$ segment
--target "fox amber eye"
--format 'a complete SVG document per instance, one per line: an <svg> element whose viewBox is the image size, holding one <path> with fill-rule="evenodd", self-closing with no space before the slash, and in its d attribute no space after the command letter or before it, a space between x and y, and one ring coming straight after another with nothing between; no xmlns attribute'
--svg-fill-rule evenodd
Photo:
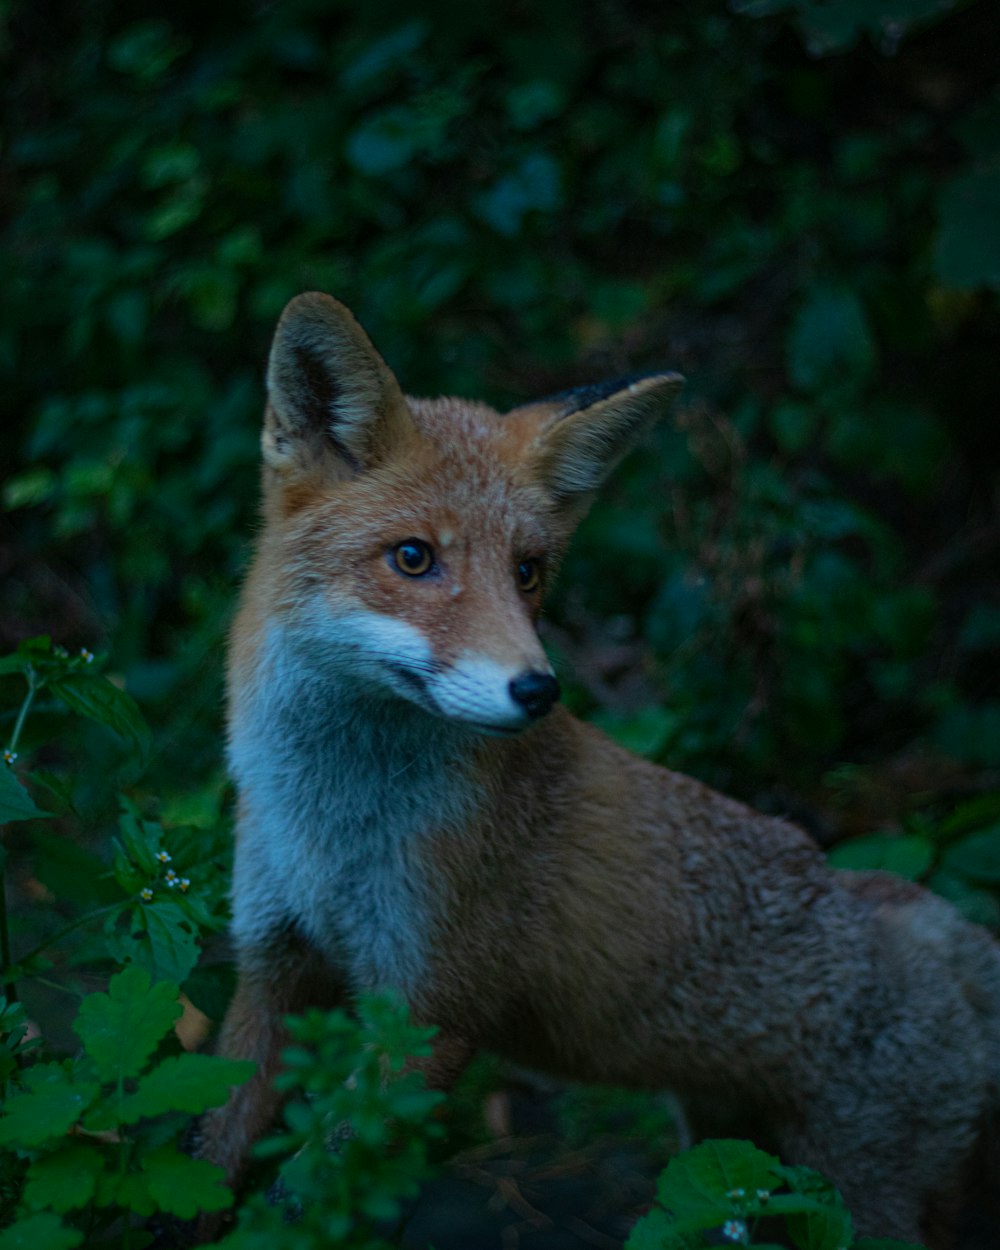
<svg viewBox="0 0 1000 1250"><path fill-rule="evenodd" d="M517 579L519 587L523 593L531 593L539 587L540 581L540 574L537 560L529 559L520 563L517 568Z"/></svg>
<svg viewBox="0 0 1000 1250"><path fill-rule="evenodd" d="M393 549L392 556L397 569L407 575L416 577L425 574L434 566L434 554L432 548L423 540L412 538L400 543Z"/></svg>

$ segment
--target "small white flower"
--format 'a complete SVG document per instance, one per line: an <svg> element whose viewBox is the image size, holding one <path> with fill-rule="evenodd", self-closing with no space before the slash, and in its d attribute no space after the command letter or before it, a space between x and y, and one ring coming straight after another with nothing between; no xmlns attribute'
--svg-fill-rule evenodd
<svg viewBox="0 0 1000 1250"><path fill-rule="evenodd" d="M3 750L3 757L4 761L8 766L12 766L14 761L18 758L18 753L8 748Z"/></svg>
<svg viewBox="0 0 1000 1250"><path fill-rule="evenodd" d="M145 901L150 901L153 897L153 892L151 888L145 887L140 892L140 897Z"/></svg>
<svg viewBox="0 0 1000 1250"><path fill-rule="evenodd" d="M162 863L167 864L171 862L171 855L166 850L162 850L156 854L156 859Z"/></svg>
<svg viewBox="0 0 1000 1250"><path fill-rule="evenodd" d="M756 1189L756 1196L759 1202L763 1205L767 1203L771 1196L771 1191L764 1189Z"/></svg>
<svg viewBox="0 0 1000 1250"><path fill-rule="evenodd" d="M80 657L88 664L92 663L95 657L93 653L84 647L80 649Z"/></svg>
<svg viewBox="0 0 1000 1250"><path fill-rule="evenodd" d="M165 877L168 883L177 881L177 874L173 868L168 868L166 872Z"/></svg>
<svg viewBox="0 0 1000 1250"><path fill-rule="evenodd" d="M190 886L190 879L186 878L179 878L179 886L182 892L186 892Z"/></svg>
<svg viewBox="0 0 1000 1250"><path fill-rule="evenodd" d="M736 1188L727 1192L726 1197L731 1201L736 1201L745 1198L746 1194L745 1190L742 1188Z"/></svg>
<svg viewBox="0 0 1000 1250"><path fill-rule="evenodd" d="M724 1237L734 1242L745 1243L747 1238L748 1230L746 1223L741 1220L730 1220L725 1223L722 1230Z"/></svg>

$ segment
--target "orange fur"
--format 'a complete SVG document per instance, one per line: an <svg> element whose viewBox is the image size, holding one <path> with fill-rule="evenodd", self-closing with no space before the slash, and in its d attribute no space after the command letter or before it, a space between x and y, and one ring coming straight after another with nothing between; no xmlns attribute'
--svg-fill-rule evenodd
<svg viewBox="0 0 1000 1250"><path fill-rule="evenodd" d="M441 1030L428 1077L445 1087L478 1045L570 1077L678 1090L696 1133L746 1133L795 1161L824 1169L844 1193L862 1233L916 1239L934 1227L994 1108L1000 1065L1000 959L992 939L924 891L883 877L832 873L806 834L633 756L561 709L524 711L513 694L519 673L551 683L535 629L543 591L519 589L519 564L536 560L545 587L592 492L678 389L669 373L525 406L505 415L466 400L407 400L349 313L326 296L307 295L286 309L272 353L265 435L264 526L233 634L230 662L230 753L241 797L235 900L242 983L224 1030L223 1049L261 1063L259 1079L208 1122L205 1151L236 1176L248 1145L275 1109L269 1083L278 1058L280 1013L310 1001L392 982L404 990L416 1018ZM409 578L392 555L409 538L430 544L433 574Z"/></svg>

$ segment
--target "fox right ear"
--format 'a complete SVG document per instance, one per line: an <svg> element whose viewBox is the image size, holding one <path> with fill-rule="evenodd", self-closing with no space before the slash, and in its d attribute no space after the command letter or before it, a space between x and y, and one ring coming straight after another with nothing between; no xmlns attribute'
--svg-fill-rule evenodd
<svg viewBox="0 0 1000 1250"><path fill-rule="evenodd" d="M331 459L354 474L375 465L411 424L399 384L352 313L342 304L323 293L311 292L298 295L284 309L274 336L267 371L268 404L261 444L265 461L272 468L283 470Z"/></svg>

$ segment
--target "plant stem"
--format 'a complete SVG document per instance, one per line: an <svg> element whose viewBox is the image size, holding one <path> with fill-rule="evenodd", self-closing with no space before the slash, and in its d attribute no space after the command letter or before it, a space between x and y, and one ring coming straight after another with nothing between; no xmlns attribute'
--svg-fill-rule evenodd
<svg viewBox="0 0 1000 1250"><path fill-rule="evenodd" d="M67 925L52 936L48 937L21 957L20 963L23 965L38 956L41 952L58 943L66 936L77 929L101 917L123 908L128 905L128 899L109 904L90 912Z"/></svg>
<svg viewBox="0 0 1000 1250"><path fill-rule="evenodd" d="M18 714L11 739L8 745L8 750L15 752L29 710L36 694L43 683L39 683L34 669L30 665L24 670L28 683L28 689Z"/></svg>

